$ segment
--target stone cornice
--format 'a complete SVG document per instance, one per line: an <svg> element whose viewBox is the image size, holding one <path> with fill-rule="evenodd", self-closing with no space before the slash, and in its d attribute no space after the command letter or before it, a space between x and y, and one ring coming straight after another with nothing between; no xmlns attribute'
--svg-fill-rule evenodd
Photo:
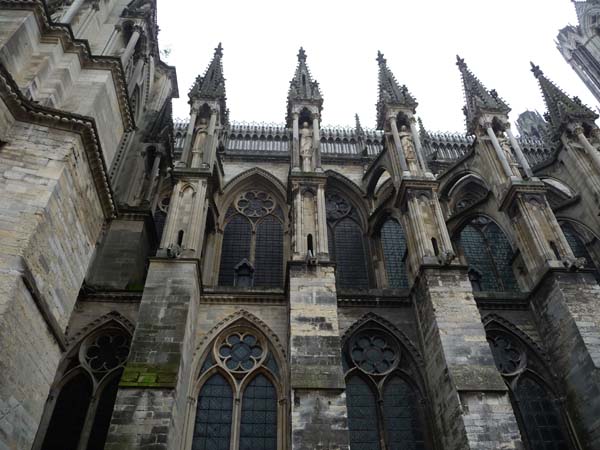
<svg viewBox="0 0 600 450"><path fill-rule="evenodd" d="M105 218L111 218L116 216L116 208L113 195L108 180L108 173L98 137L98 133L94 119L92 118L41 106L25 98L7 70L0 62L0 96L16 119L23 122L38 124L52 128L75 133L80 135L87 161Z"/></svg>
<svg viewBox="0 0 600 450"><path fill-rule="evenodd" d="M135 128L134 118L128 94L125 73L119 58L114 57L93 55L87 40L76 39L70 26L66 24L59 24L52 22L44 1L39 0L0 0L0 9L29 10L33 12L39 27L42 38L53 37L59 40L65 52L78 54L82 68L96 70L107 70L111 72L125 130L129 131Z"/></svg>

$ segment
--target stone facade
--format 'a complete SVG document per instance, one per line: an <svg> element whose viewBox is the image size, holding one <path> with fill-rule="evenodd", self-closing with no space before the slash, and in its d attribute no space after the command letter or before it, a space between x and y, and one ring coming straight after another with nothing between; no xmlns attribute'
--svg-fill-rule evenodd
<svg viewBox="0 0 600 450"><path fill-rule="evenodd" d="M178 95L175 71L159 59L155 3L151 0L0 1L0 374L0 449L188 450L193 449L364 450L406 448L434 450L600 449L600 376L599 265L600 137L594 112L556 87L537 67L533 67L548 109L545 119L531 111L518 118L519 137L512 134L507 103L494 91L488 91L460 57L457 62L465 89L466 134L429 132L417 116L418 101L396 79L380 53L377 129L364 129L357 114L355 127L322 128L323 95L307 64L306 51L300 50L281 124L231 123L227 108L222 46L218 45L207 71L197 78L189 94L190 118L173 123L170 100ZM595 2L576 2L579 11L587 11Z"/></svg>

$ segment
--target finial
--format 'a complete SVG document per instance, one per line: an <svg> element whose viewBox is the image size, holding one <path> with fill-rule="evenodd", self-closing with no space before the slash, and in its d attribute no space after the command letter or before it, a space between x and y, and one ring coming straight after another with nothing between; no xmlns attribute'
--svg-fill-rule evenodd
<svg viewBox="0 0 600 450"><path fill-rule="evenodd" d="M543 75L543 72L538 65L536 65L532 62L530 62L531 68L531 70L536 78L538 78Z"/></svg>
<svg viewBox="0 0 600 450"><path fill-rule="evenodd" d="M356 112L355 117L355 123L356 123L355 127L357 132L362 133L362 127L360 121L359 115Z"/></svg>
<svg viewBox="0 0 600 450"><path fill-rule="evenodd" d="M383 53L380 52L382 51L378 51L377 59L376 59L379 65L385 65L387 61L386 60L384 57Z"/></svg>
<svg viewBox="0 0 600 450"><path fill-rule="evenodd" d="M223 50L221 42L219 42L217 47L215 49L215 54L214 52L215 57L221 57L223 54Z"/></svg>
<svg viewBox="0 0 600 450"><path fill-rule="evenodd" d="M463 58L462 58L458 55L456 55L457 62L457 66L459 66L459 68L466 68L467 66Z"/></svg>
<svg viewBox="0 0 600 450"><path fill-rule="evenodd" d="M303 47L300 47L299 52L297 56L298 57L298 61L305 62L307 58L305 50L304 51Z"/></svg>

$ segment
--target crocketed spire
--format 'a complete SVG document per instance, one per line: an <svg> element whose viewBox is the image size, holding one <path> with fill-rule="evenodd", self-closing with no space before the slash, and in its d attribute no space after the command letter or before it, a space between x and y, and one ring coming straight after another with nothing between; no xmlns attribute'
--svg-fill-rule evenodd
<svg viewBox="0 0 600 450"><path fill-rule="evenodd" d="M215 50L213 59L203 76L198 76L189 93L190 100L197 99L225 99L225 79L223 75L223 68L222 63L223 49L220 42Z"/></svg>
<svg viewBox="0 0 600 450"><path fill-rule="evenodd" d="M388 67L387 62L382 53L378 51L377 61L379 66L379 90L377 108L377 129L384 129L386 117L386 109L392 106L411 109L414 112L418 104L416 100L410 93L405 85L400 86L395 77Z"/></svg>
<svg viewBox="0 0 600 450"><path fill-rule="evenodd" d="M319 85L317 81L313 81L310 72L306 63L307 56L303 48L301 47L297 56L298 58L298 63L294 77L291 81L288 96L288 101L298 100L322 102L323 100L319 89Z"/></svg>
<svg viewBox="0 0 600 450"><path fill-rule="evenodd" d="M588 107L583 104L578 97L571 98L545 76L539 66L531 62L532 72L537 79L548 111L545 117L550 126L555 137L559 136L568 124L575 122L595 121L599 116Z"/></svg>
<svg viewBox="0 0 600 450"><path fill-rule="evenodd" d="M507 115L510 111L510 107L500 98L495 90L488 91L479 80L469 69L463 58L457 57L457 65L461 73L463 84L466 104L463 110L466 116L467 132L471 134L475 131L478 121L482 114L486 113L491 114Z"/></svg>

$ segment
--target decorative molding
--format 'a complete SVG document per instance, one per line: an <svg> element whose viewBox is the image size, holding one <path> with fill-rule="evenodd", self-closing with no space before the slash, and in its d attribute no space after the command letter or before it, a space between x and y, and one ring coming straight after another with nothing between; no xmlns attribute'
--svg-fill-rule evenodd
<svg viewBox="0 0 600 450"><path fill-rule="evenodd" d="M112 322L116 323L120 326L132 336L136 327L125 317L116 311L112 311L99 317L82 328L77 332L71 336L68 336L68 328L67 331L67 344L71 347L77 345L86 337L97 330Z"/></svg>

